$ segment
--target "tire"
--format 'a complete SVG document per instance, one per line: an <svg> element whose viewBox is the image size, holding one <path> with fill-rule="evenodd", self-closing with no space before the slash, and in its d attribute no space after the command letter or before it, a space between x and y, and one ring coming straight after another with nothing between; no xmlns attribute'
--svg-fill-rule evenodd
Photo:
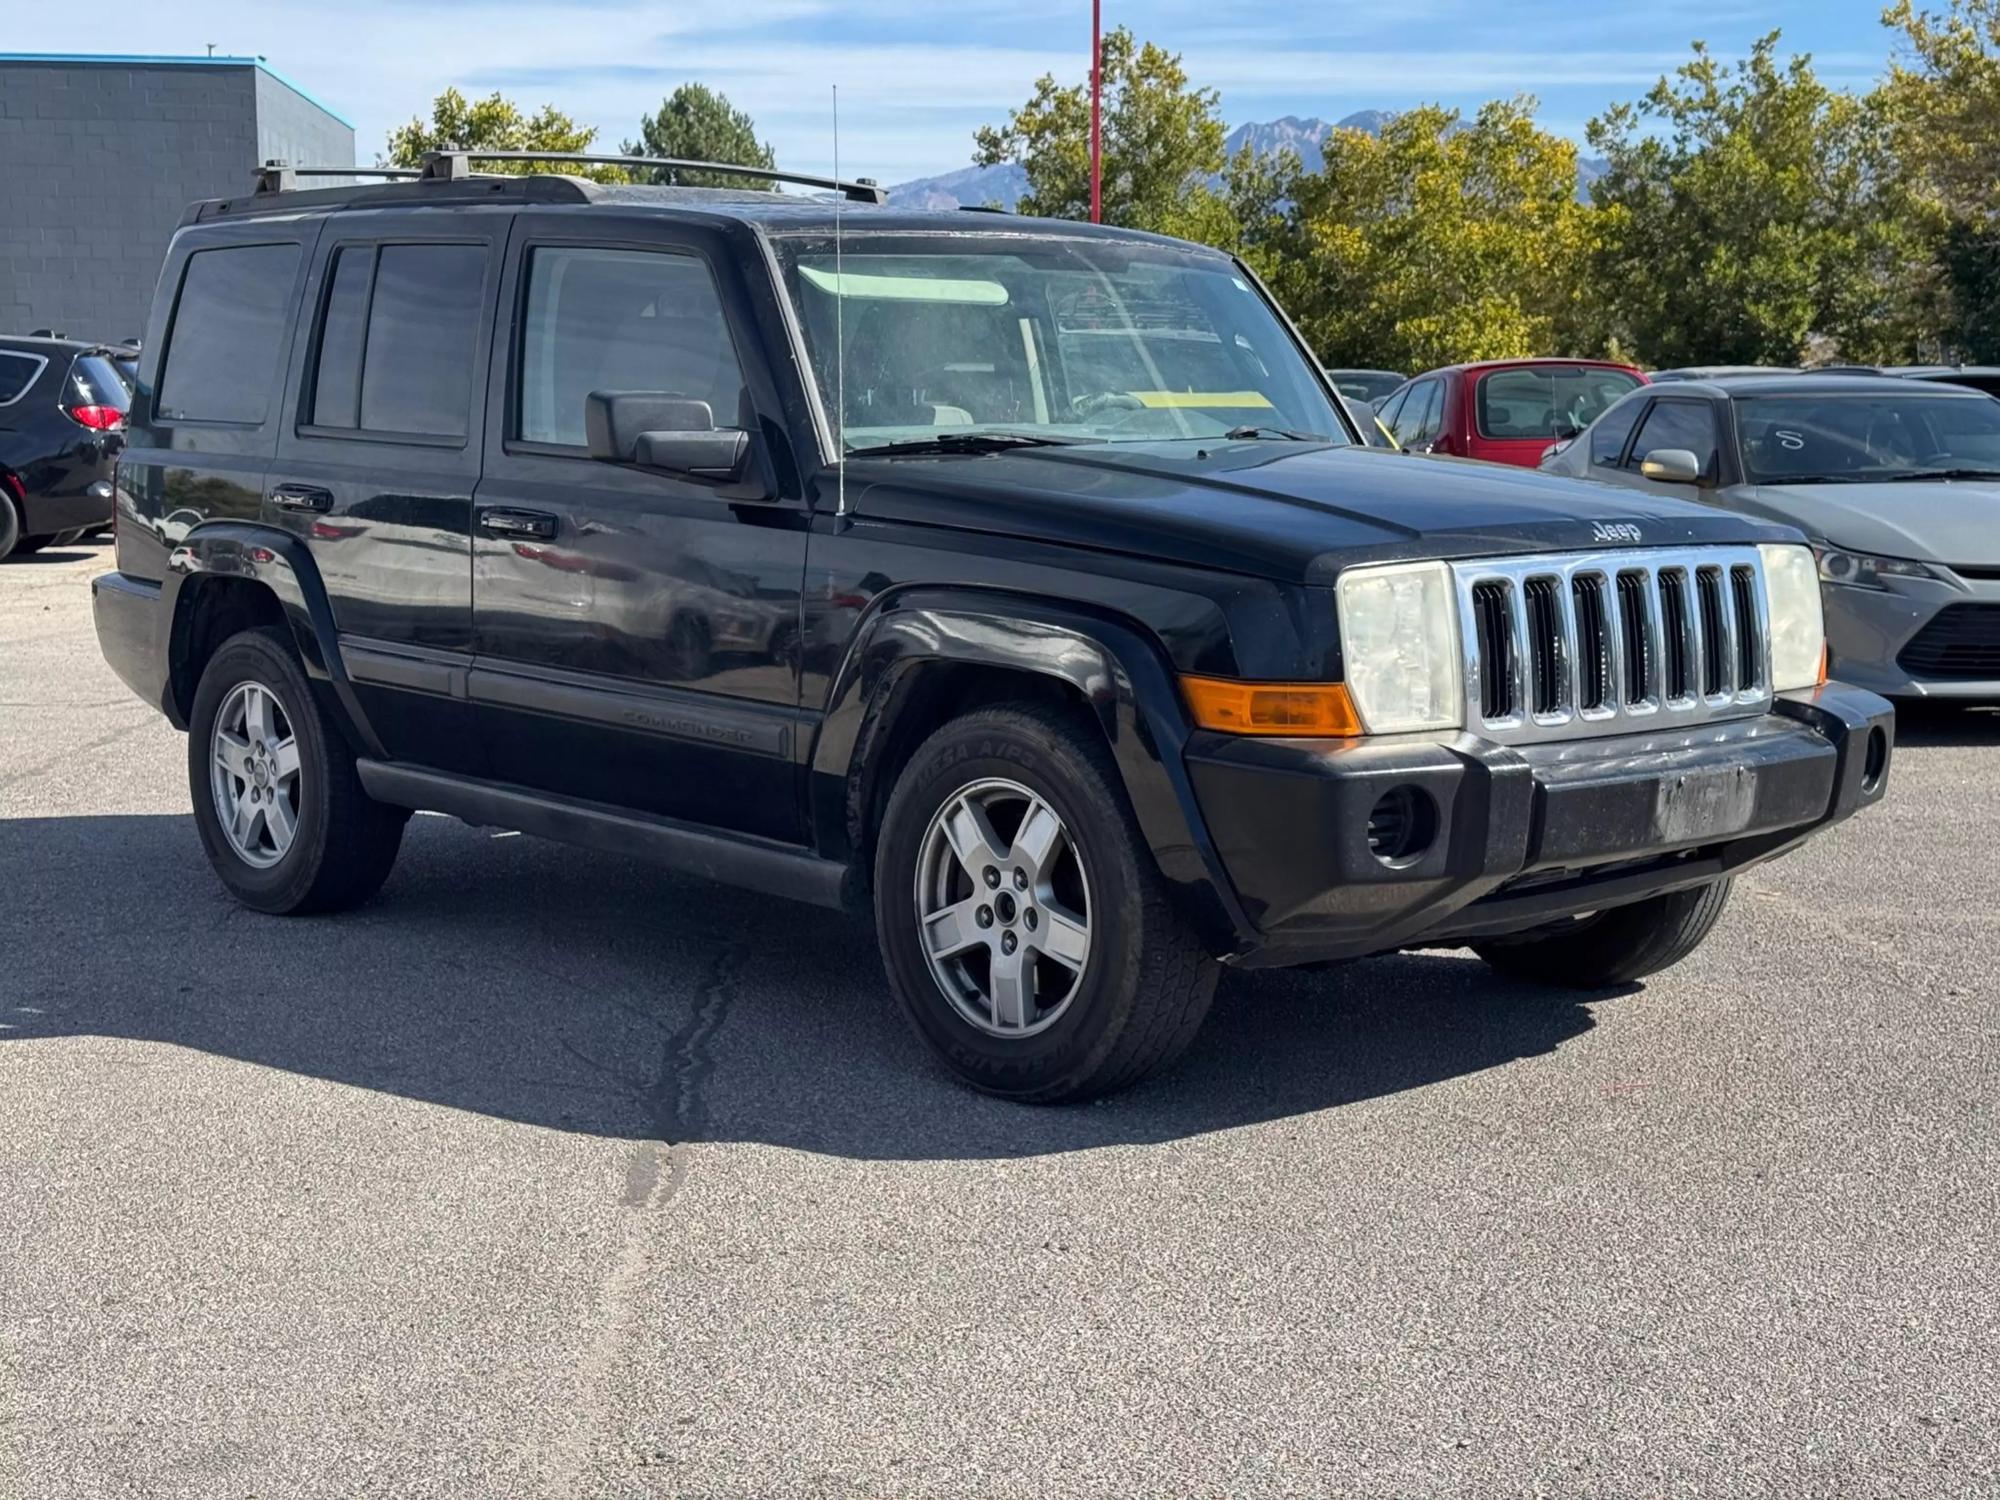
<svg viewBox="0 0 2000 1500"><path fill-rule="evenodd" d="M1663 971L1687 957L1706 939L1720 917L1733 883L1726 879L1605 911L1575 923L1572 929L1531 937L1501 938L1474 945L1474 951L1496 969L1515 978L1569 988L1601 988L1628 984Z"/></svg>
<svg viewBox="0 0 2000 1500"><path fill-rule="evenodd" d="M1026 1103L1074 1102L1118 1091L1173 1063L1193 1039L1209 1009L1219 970L1173 906L1129 807L1097 726L1052 706L1020 704L979 710L945 725L921 745L899 777L885 810L874 870L876 925L890 984L910 1024L947 1069L974 1089ZM984 807L990 854L1008 846L999 862L959 859L946 813L974 799ZM1027 977L1006 1006L995 992L1008 937ZM950 930L964 951L932 962L925 935ZM1042 840L1026 831L1038 803L1057 819L1057 833ZM951 916L983 907L987 915L976 932ZM974 866L999 874L999 884L983 890ZM1040 864L1028 850L1038 842L1057 851ZM1079 967L1051 955L1066 947Z"/></svg>
<svg viewBox="0 0 2000 1500"><path fill-rule="evenodd" d="M209 860L225 887L245 906L274 915L343 910L367 900L381 888L393 865L409 813L372 801L361 788L352 752L311 687L283 628L263 627L234 634L213 654L197 688L190 720L188 766L196 825ZM225 772L230 785L249 791L260 785L284 802L293 832L282 841L265 799L252 808L247 853L224 827L216 769L219 755L240 769ZM235 744L280 743L288 737L295 758L263 756L255 777L236 758ZM265 695L268 737L261 742L239 715L259 693ZM228 736L228 750L217 737L218 720Z"/></svg>
<svg viewBox="0 0 2000 1500"><path fill-rule="evenodd" d="M0 561L16 551L21 540L21 522L19 510L4 484L0 484Z"/></svg>

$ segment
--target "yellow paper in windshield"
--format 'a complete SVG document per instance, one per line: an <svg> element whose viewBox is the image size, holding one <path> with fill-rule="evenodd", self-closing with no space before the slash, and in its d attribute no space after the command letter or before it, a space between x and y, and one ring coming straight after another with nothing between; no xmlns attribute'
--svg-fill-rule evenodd
<svg viewBox="0 0 2000 1500"><path fill-rule="evenodd" d="M1143 407L1158 409L1189 408L1212 408L1269 409L1272 403L1258 391L1207 392L1135 391L1128 393L1140 402Z"/></svg>

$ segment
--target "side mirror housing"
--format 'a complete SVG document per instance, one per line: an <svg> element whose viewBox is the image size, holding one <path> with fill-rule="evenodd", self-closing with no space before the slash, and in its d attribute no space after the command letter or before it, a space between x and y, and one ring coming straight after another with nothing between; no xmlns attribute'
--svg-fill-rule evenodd
<svg viewBox="0 0 2000 1500"><path fill-rule="evenodd" d="M655 432L713 432L715 424L709 403L663 393L592 391L585 399L586 440L592 457L601 461L620 463L637 462L638 439L643 435Z"/></svg>
<svg viewBox="0 0 2000 1500"><path fill-rule="evenodd" d="M1641 462L1640 471L1645 479L1664 483L1699 484L1702 479L1702 467L1696 455L1690 450L1665 448L1650 451Z"/></svg>
<svg viewBox="0 0 2000 1500"><path fill-rule="evenodd" d="M753 435L743 429L717 428L708 402L660 393L598 391L586 397L586 434L590 454L596 460L657 470L722 488L726 499L755 500L770 498L768 483L755 472Z"/></svg>

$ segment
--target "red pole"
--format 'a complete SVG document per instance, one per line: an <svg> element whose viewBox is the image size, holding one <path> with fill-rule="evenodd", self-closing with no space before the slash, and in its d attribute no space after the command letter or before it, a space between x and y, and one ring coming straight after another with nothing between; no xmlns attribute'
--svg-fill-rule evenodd
<svg viewBox="0 0 2000 1500"><path fill-rule="evenodd" d="M1093 0L1093 32L1091 78L1090 175L1090 218L1093 223L1102 222L1101 174L1102 131L1101 120L1102 75L1101 30L1101 0Z"/></svg>

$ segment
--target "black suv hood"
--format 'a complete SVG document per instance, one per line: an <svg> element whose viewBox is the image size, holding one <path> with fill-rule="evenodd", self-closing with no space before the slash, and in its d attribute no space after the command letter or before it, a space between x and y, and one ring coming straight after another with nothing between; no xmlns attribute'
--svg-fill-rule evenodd
<svg viewBox="0 0 2000 1500"><path fill-rule="evenodd" d="M1065 544L1305 583L1328 582L1339 569L1358 563L1645 546L1797 539L1789 529L1667 497L1494 464L1406 455L1366 448L1261 440L1035 447L988 455L852 460L846 477L852 508L862 516Z"/></svg>

